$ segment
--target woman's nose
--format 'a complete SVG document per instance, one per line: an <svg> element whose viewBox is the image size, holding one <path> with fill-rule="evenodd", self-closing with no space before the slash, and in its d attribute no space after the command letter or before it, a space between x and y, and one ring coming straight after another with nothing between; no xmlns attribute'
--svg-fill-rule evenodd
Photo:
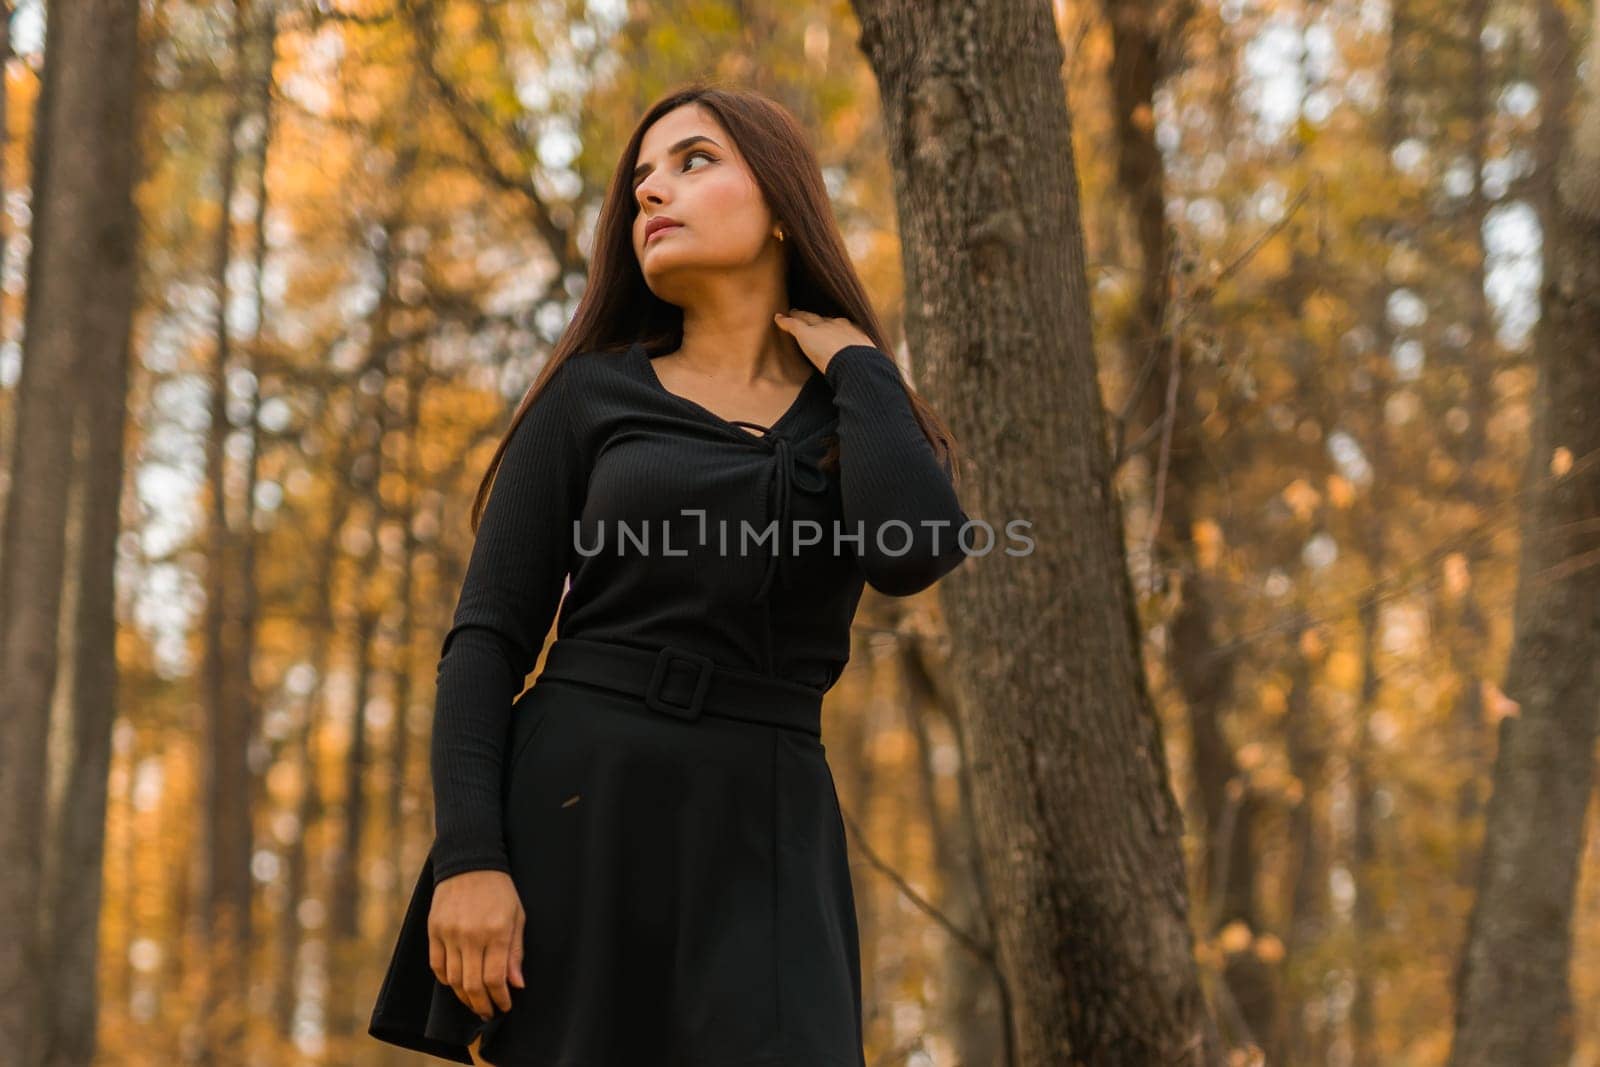
<svg viewBox="0 0 1600 1067"><path fill-rule="evenodd" d="M644 179L636 190L636 198L641 205L648 204L658 206L665 202L661 188L656 184L653 176Z"/></svg>

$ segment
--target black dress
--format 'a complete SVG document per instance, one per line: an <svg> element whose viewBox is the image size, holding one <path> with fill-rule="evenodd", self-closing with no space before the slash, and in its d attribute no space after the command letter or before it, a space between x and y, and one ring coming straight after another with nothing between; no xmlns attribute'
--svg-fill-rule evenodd
<svg viewBox="0 0 1600 1067"><path fill-rule="evenodd" d="M370 1020L372 1037L467 1064L467 1047L481 1032L480 1057L501 1067L863 1067L859 944L842 819L819 731L821 698L848 661L850 624L865 583L892 596L927 588L965 558L956 534L966 520L948 475L916 422L892 360L874 346L843 347L773 425L756 434L663 387L642 344L620 352L581 352L560 366L512 436L487 502L439 663L431 755L436 828ZM512 1008L483 1021L428 969L427 918L436 882L477 868L507 871L524 902L524 988L511 987ZM559 605L556 638L536 683L517 699ZM820 460L836 435L840 462L824 471Z"/></svg>

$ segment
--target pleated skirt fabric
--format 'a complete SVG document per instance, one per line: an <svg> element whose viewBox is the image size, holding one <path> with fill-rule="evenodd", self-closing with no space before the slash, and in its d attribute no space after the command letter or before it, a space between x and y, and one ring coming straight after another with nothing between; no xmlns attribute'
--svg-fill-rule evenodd
<svg viewBox="0 0 1600 1067"><path fill-rule="evenodd" d="M419 877L368 1029L373 1037L468 1064L467 1046L481 1033L478 1057L496 1067L863 1067L859 941L843 826L834 783L821 741L804 731L707 715L691 722L652 710L637 698L580 682L540 678L515 707L503 788L507 853L526 914L523 967L526 988L511 987L512 1008L481 1021L428 968L427 915L434 887L428 863Z"/></svg>

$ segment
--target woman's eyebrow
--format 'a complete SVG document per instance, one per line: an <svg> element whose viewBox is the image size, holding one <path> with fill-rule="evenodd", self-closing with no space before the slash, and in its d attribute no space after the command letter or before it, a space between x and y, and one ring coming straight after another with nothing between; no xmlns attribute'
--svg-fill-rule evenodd
<svg viewBox="0 0 1600 1067"><path fill-rule="evenodd" d="M666 154L671 156L700 141L706 141L720 148L723 147L707 135L700 134L693 134L678 141L669 147ZM655 168L653 164L645 163L637 166L633 171L632 180L635 184Z"/></svg>

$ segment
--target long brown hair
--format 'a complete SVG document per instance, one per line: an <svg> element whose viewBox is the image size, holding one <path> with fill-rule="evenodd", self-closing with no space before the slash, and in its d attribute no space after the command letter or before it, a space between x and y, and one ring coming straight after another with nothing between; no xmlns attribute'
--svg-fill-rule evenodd
<svg viewBox="0 0 1600 1067"><path fill-rule="evenodd" d="M644 133L661 115L686 104L698 104L712 113L732 138L769 206L783 228L790 305L828 317L845 317L862 329L879 349L888 350L883 328L844 246L817 160L803 127L784 106L755 90L696 80L668 93L651 106L636 125L615 168L599 212L587 284L572 319L520 403L478 487L470 518L475 535L490 487L515 429L551 376L575 352L627 349L635 341L654 353L677 350L682 340L682 309L655 296L646 283L632 244L632 224L639 208L630 181ZM915 417L936 453L958 480L958 455L952 434L937 414L900 376ZM825 465L836 462L836 444L825 459Z"/></svg>

